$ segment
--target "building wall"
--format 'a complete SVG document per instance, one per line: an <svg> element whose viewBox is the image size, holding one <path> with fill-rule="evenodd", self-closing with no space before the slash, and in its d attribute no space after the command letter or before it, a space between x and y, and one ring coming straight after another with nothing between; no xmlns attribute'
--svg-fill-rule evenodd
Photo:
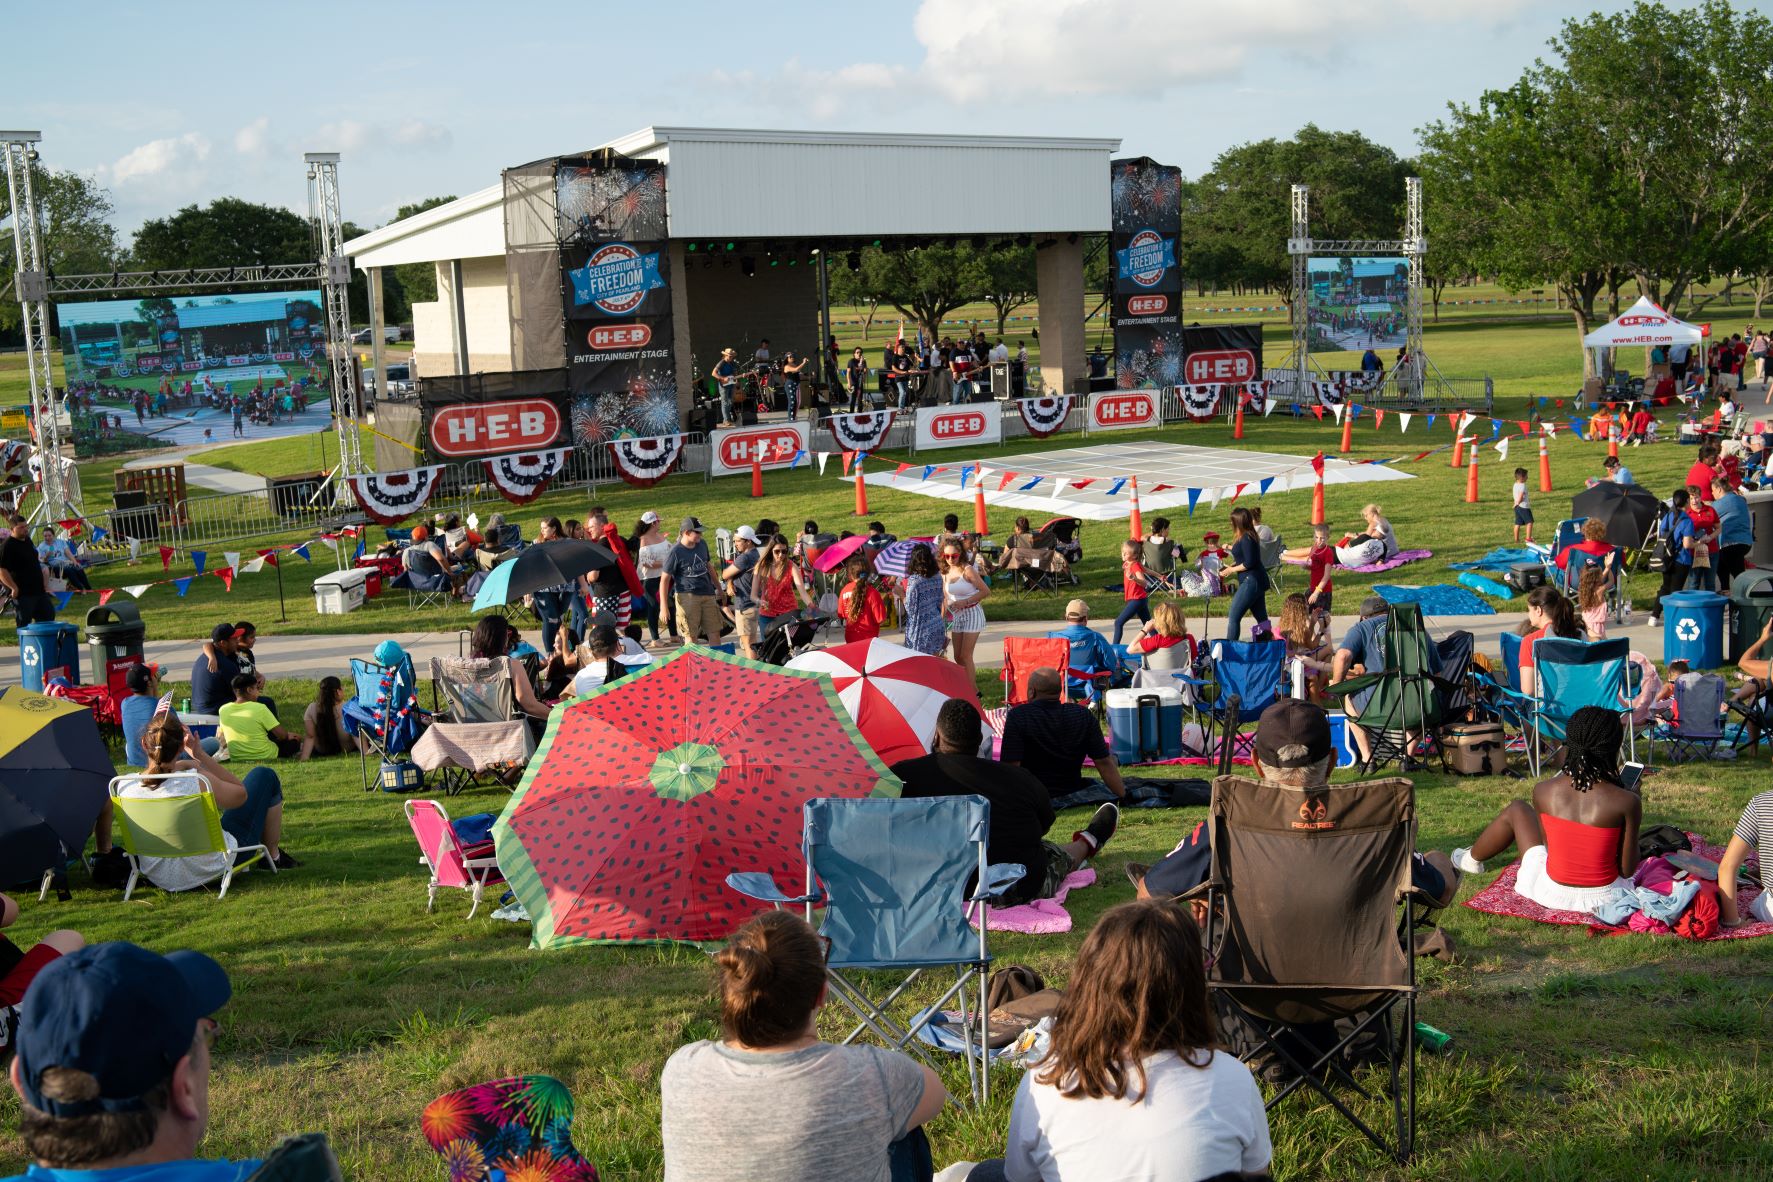
<svg viewBox="0 0 1773 1182"><path fill-rule="evenodd" d="M745 277L738 259L723 267L723 259L685 261L683 274L689 309L689 346L694 358L693 378L705 379L719 360L721 348L733 347L742 365L748 362L761 339L769 338L773 356L779 358L787 348L803 356L816 355L819 340L817 270L803 259L797 267L768 267L768 258L759 252L755 276ZM687 390L679 392L683 405L687 405Z"/></svg>
<svg viewBox="0 0 1773 1182"><path fill-rule="evenodd" d="M513 369L505 259L501 257L462 259L463 298L469 349L467 372L507 372ZM457 371L454 322L455 299L452 270L448 262L436 263L438 300L413 304L415 374L419 377L447 376Z"/></svg>

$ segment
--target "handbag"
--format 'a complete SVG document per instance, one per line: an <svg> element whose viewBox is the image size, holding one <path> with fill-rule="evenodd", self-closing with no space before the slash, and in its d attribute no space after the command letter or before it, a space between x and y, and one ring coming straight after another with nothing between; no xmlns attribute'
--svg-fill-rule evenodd
<svg viewBox="0 0 1773 1182"><path fill-rule="evenodd" d="M1689 851L1693 848L1687 834L1673 825L1661 824L1641 830L1638 840L1638 851L1641 859L1664 855L1678 851Z"/></svg>

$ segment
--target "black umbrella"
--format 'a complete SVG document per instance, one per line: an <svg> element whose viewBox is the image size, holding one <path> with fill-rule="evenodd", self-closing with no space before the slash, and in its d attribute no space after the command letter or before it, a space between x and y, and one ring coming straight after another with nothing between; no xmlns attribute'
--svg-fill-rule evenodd
<svg viewBox="0 0 1773 1182"><path fill-rule="evenodd" d="M514 558L494 568L476 595L472 610L479 611L513 602L528 594L570 582L592 571L616 565L616 559L609 549L576 539L560 539L528 545Z"/></svg>
<svg viewBox="0 0 1773 1182"><path fill-rule="evenodd" d="M1654 536L1654 527L1663 507L1657 497L1647 489L1635 484L1621 484L1609 480L1599 482L1572 498L1572 517L1601 521L1607 528L1606 540L1609 544L1630 549L1642 549L1648 539Z"/></svg>
<svg viewBox="0 0 1773 1182"><path fill-rule="evenodd" d="M61 870L70 859L79 856L102 808L114 769L90 709L13 686L0 693L0 886L36 882L48 870Z"/></svg>

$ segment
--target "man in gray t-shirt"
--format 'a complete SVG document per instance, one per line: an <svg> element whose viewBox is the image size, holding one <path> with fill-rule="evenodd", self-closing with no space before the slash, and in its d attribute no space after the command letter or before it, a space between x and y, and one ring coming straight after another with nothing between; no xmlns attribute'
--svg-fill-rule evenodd
<svg viewBox="0 0 1773 1182"><path fill-rule="evenodd" d="M721 577L731 596L742 653L749 658L756 658L755 646L760 638L758 634L758 606L752 594L753 573L760 556L758 535L750 525L742 525L734 533L734 557L722 572Z"/></svg>
<svg viewBox="0 0 1773 1182"><path fill-rule="evenodd" d="M662 567L660 589L661 599L675 593L679 623L687 642L693 643L699 640L711 647L719 643L723 619L716 602L715 578L709 564L709 552L703 537L703 524L693 515L682 520L679 541L668 554Z"/></svg>
<svg viewBox="0 0 1773 1182"><path fill-rule="evenodd" d="M820 1042L790 1051L745 1051L721 1042L701 1041L681 1047L666 1063L660 1080L665 1182L729 1182L734 1179L770 1179L774 1182L889 1182L888 1145L904 1135L925 1091L925 1070L905 1054L865 1045L837 1045Z"/></svg>

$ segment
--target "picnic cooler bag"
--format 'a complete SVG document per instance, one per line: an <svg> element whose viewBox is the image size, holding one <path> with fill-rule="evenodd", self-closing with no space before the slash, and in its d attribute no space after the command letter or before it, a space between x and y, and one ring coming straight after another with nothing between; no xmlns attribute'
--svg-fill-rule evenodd
<svg viewBox="0 0 1773 1182"><path fill-rule="evenodd" d="M1183 700L1179 689L1167 687L1140 689L1110 689L1105 696L1111 754L1123 765L1181 758L1183 754Z"/></svg>
<svg viewBox="0 0 1773 1182"><path fill-rule="evenodd" d="M1502 775L1507 769L1506 738L1502 724L1495 722L1466 722L1448 725L1441 731L1441 742L1448 766L1456 775Z"/></svg>

